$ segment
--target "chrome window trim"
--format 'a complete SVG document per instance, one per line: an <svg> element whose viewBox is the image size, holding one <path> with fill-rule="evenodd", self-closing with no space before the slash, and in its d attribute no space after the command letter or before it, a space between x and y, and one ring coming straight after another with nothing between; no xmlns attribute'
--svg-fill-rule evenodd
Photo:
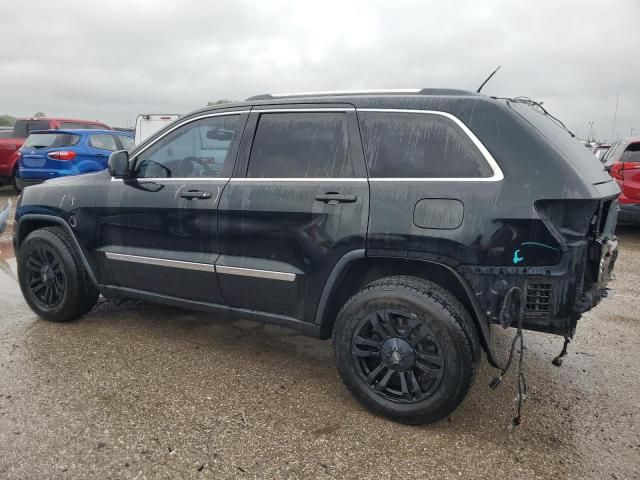
<svg viewBox="0 0 640 480"><path fill-rule="evenodd" d="M357 111L355 107L309 107L307 108L259 108L251 110L252 113L288 113L311 112L309 113L318 112L333 112L338 113L353 112Z"/></svg>
<svg viewBox="0 0 640 480"><path fill-rule="evenodd" d="M109 252L105 252L106 258L112 260L158 266L178 268L190 270L204 271L214 273L215 271L215 265L202 263L165 259L154 257L132 255Z"/></svg>
<svg viewBox="0 0 640 480"><path fill-rule="evenodd" d="M181 122L173 126L168 130L148 144L143 147L138 151L136 151L134 156L131 157L130 161L137 158L141 154L149 148L154 145L163 138L177 129L183 126L188 124L202 119L221 116L238 115L250 113L250 110L242 110L219 112L215 112L204 114L198 116L185 119Z"/></svg>
<svg viewBox="0 0 640 480"><path fill-rule="evenodd" d="M174 260L153 257L124 254L112 252L105 252L106 258L110 260L165 267L178 268L182 269L234 275L276 280L291 282L295 281L296 277L294 273L255 269L194 262Z"/></svg>
<svg viewBox="0 0 640 480"><path fill-rule="evenodd" d="M170 181L178 181L183 182L187 181L210 182L215 181L226 182L231 179L228 177L143 177L145 178L135 179L134 180L155 182ZM124 179L120 178L111 177L111 181L118 181L122 182Z"/></svg>
<svg viewBox="0 0 640 480"><path fill-rule="evenodd" d="M217 265L216 270L218 273L252 277L285 281L292 282L296 280L296 274L287 272L283 272L237 267L221 265Z"/></svg>
<svg viewBox="0 0 640 480"><path fill-rule="evenodd" d="M237 177L235 178L231 178L231 182L307 182L367 182L368 178L342 178L320 177L244 177Z"/></svg>
<svg viewBox="0 0 640 480"><path fill-rule="evenodd" d="M467 126L457 117L447 112L428 110L398 109L372 108L358 108L356 112L399 113L424 114L436 115L444 117L452 121L463 130L463 131L478 149L489 165L493 173L491 177L460 177L462 178L451 177L369 177L369 180L377 182L405 182L409 181L426 182L498 182L504 180L504 175L499 165L485 146Z"/></svg>

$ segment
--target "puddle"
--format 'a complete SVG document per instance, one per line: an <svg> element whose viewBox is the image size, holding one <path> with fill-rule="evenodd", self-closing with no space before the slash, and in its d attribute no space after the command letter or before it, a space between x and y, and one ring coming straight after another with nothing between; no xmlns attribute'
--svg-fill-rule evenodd
<svg viewBox="0 0 640 480"><path fill-rule="evenodd" d="M17 277L17 266L12 244L11 240L10 239L0 241L0 300L6 295L17 294L19 293L19 289Z"/></svg>

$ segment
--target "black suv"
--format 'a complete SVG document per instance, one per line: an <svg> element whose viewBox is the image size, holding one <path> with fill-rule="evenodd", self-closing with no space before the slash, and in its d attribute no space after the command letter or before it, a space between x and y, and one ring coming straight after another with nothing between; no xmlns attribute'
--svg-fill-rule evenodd
<svg viewBox="0 0 640 480"><path fill-rule="evenodd" d="M111 155L108 171L51 181L25 189L17 208L15 238L20 284L27 303L39 316L52 321L69 321L90 312L98 297L141 299L282 325L322 339L332 338L339 372L351 392L372 411L406 423L428 423L448 415L462 401L473 380L483 350L495 366L489 343L490 322L571 337L581 314L596 305L604 294L617 252L614 233L619 189L599 161L543 111L520 99L499 99L457 90L426 89L411 91L263 95L241 102L206 108L180 118L128 154L124 150Z"/></svg>

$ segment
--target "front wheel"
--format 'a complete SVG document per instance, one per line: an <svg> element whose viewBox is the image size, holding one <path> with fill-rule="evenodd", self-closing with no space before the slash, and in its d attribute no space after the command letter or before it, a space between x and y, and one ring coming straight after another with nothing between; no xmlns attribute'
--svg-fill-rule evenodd
<svg viewBox="0 0 640 480"><path fill-rule="evenodd" d="M338 315L333 338L337 367L344 382L357 399L373 412L404 423L421 424L434 422L448 415L462 402L474 379L479 355L479 342L473 322L465 308L456 298L435 284L416 277L399 276L383 278L370 284L349 300Z"/></svg>
<svg viewBox="0 0 640 480"><path fill-rule="evenodd" d="M25 239L20 247L18 259L18 276L21 289L26 302L35 313L45 319L58 322L72 320L81 316L90 311L96 303L99 295L95 287L89 278L80 258L67 233L59 227L50 227L32 231Z"/></svg>

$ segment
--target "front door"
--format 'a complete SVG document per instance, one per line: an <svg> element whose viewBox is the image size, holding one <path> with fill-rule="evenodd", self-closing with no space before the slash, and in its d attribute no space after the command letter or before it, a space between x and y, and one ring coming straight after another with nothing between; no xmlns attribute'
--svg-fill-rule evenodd
<svg viewBox="0 0 640 480"><path fill-rule="evenodd" d="M247 115L234 112L222 112L186 119L135 153L132 159L133 174L130 180L113 179L98 199L99 231L96 255L103 266L101 283L179 298L214 303L221 303L214 265L219 253L217 233L217 210L219 199L232 171L238 144Z"/></svg>
<svg viewBox="0 0 640 480"><path fill-rule="evenodd" d="M220 253L216 266L222 295L230 306L262 311L308 321L313 319L322 289L333 268L342 256L353 249L364 249L368 217L369 191L354 108L350 106L339 106L334 108L274 108L253 110L246 128L235 174L223 192L219 208L219 231Z"/></svg>

